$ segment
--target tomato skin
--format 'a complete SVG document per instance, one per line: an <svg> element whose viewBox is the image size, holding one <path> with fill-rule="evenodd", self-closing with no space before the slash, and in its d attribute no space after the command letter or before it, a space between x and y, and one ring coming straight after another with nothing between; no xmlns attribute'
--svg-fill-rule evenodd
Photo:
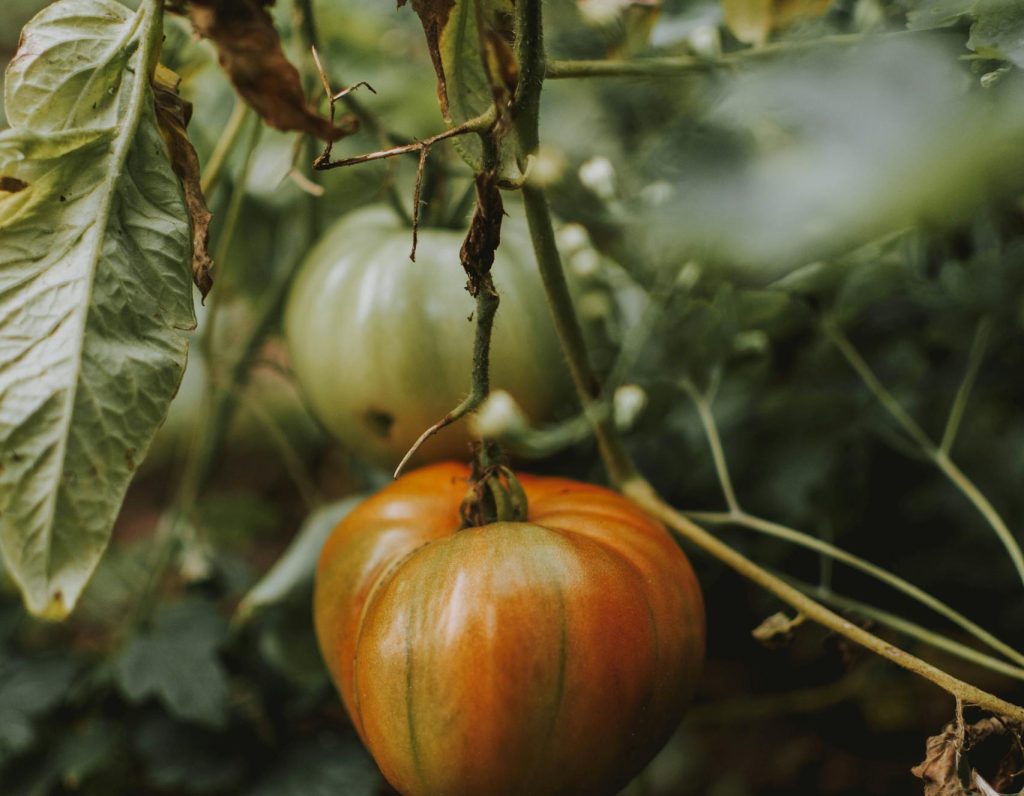
<svg viewBox="0 0 1024 796"><path fill-rule="evenodd" d="M388 208L372 207L343 216L308 254L287 302L284 323L293 369L310 407L329 432L362 457L393 467L422 433L457 405L470 390L475 302L464 289L466 278L458 258L464 232L432 228L420 229L416 262L410 262L411 230L401 224ZM508 390L537 424L573 406L573 394L524 224L508 218L492 272L501 297L492 337L491 388ZM466 456L469 437L464 422L446 428L424 445L417 462Z"/></svg>
<svg viewBox="0 0 1024 796"><path fill-rule="evenodd" d="M389 782L405 796L502 796L506 794L615 794L650 760L674 729L696 684L703 659L705 630L702 595L689 563L662 526L613 491L564 479L520 476L530 504L527 522L495 524L459 531L458 507L467 489L468 468L450 461L414 471L367 500L340 524L322 550L313 608L321 651L356 728Z"/></svg>

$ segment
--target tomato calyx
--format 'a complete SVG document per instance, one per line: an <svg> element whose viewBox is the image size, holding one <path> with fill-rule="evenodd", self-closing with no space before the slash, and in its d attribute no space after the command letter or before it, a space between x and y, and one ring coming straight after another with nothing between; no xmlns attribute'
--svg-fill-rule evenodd
<svg viewBox="0 0 1024 796"><path fill-rule="evenodd" d="M499 447L493 442L477 443L470 480L471 485L460 507L462 529L486 525L496 522L524 522L529 509L526 494L511 468L507 464Z"/></svg>

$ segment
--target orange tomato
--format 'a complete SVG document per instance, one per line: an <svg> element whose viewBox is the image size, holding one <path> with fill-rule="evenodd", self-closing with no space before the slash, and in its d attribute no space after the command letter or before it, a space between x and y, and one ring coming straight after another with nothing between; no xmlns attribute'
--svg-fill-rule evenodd
<svg viewBox="0 0 1024 796"><path fill-rule="evenodd" d="M704 655L705 623L701 590L686 558L661 525L621 496L607 489L566 479L519 476L530 503L527 522L502 522L460 530L459 506L469 487L466 465L441 463L410 473L366 501L339 524L323 549L317 572L314 613L321 651L358 733L393 786L405 796L501 796L505 794L614 794L639 772L673 731L695 686Z"/></svg>

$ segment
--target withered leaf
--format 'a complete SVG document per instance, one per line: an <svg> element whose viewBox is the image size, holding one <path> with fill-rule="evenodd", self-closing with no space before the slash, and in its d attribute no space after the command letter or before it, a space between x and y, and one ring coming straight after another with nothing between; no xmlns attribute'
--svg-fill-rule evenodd
<svg viewBox="0 0 1024 796"><path fill-rule="evenodd" d="M16 193L21 191L28 187L28 183L18 178L7 176L0 176L0 191L11 193Z"/></svg>
<svg viewBox="0 0 1024 796"><path fill-rule="evenodd" d="M927 739L925 760L910 772L924 781L924 796L980 796L997 788L1000 792L1007 790L1018 791L1022 783L1016 781L1021 775L1022 734L1024 727L998 718L986 718L966 727L958 710L958 719L946 725L942 733ZM994 740L1004 742L999 767L994 776L992 785L972 768L967 753Z"/></svg>
<svg viewBox="0 0 1024 796"><path fill-rule="evenodd" d="M782 612L778 612L768 617L750 633L754 639L767 646L771 646L788 642L791 638L794 629L804 622L804 618L801 614L792 620Z"/></svg>
<svg viewBox="0 0 1024 796"><path fill-rule="evenodd" d="M192 271L195 284L204 298L212 287L212 270L213 264L208 248L210 223L212 218L200 185L200 168L198 158L187 133L187 126L191 117L192 106L178 94L179 77L173 72L158 64L152 82L155 98L157 120L164 140L168 147L172 168L182 184L186 205L190 216L192 233Z"/></svg>
<svg viewBox="0 0 1024 796"><path fill-rule="evenodd" d="M926 743L926 757L922 763L910 770L913 775L924 781L924 796L972 796L968 789L969 771L966 778L962 777L960 769L964 737L963 727L957 722L952 722L946 725L941 734L929 738Z"/></svg>
<svg viewBox="0 0 1024 796"><path fill-rule="evenodd" d="M442 113L447 120L449 117L449 106L446 85L445 69L440 44L442 32L448 24L451 13L456 4L456 0L412 0L412 8L420 19L426 35L428 50L438 78L437 93ZM398 8L405 6L408 0L398 0Z"/></svg>
<svg viewBox="0 0 1024 796"><path fill-rule="evenodd" d="M496 184L493 174L486 172L476 175L476 206L470 226L460 251L461 262L469 278L468 292L475 297L482 290L489 289L493 290L490 273L500 241L501 228L504 212L501 194Z"/></svg>
<svg viewBox="0 0 1024 796"><path fill-rule="evenodd" d="M279 35L265 6L272 4L272 0L190 0L188 12L194 28L199 35L211 39L218 49L220 63L240 95L269 125L283 131L302 131L331 143L358 130L356 117L349 115L342 117L337 124L321 116L307 103L298 70L287 60L282 48Z"/></svg>
<svg viewBox="0 0 1024 796"><path fill-rule="evenodd" d="M411 6L419 17L426 36L429 53L437 75L437 94L442 113L449 124L456 125L479 116L493 107L497 110L498 121L494 133L504 134L510 125L507 118L518 80L519 67L512 45L512 0L411 0ZM470 136L456 140L455 144L463 158L478 172L485 167L480 146ZM399 0L400 7L408 0Z"/></svg>

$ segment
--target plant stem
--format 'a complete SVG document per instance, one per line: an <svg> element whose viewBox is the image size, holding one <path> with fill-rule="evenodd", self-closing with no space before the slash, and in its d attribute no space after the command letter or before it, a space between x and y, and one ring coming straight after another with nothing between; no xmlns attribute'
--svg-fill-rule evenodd
<svg viewBox="0 0 1024 796"><path fill-rule="evenodd" d="M860 353L841 329L830 319L821 324L824 332L840 351L867 387L933 463L970 502L988 523L1007 552L1022 582L1024 582L1024 553L1005 522L990 502L971 480L950 460L948 452L935 444L880 381ZM961 385L951 411L951 422L947 422L947 436L951 444L970 390L984 347L978 344L977 333L965 381L968 387ZM953 432L948 431L952 422Z"/></svg>
<svg viewBox="0 0 1024 796"><path fill-rule="evenodd" d="M640 77L659 78L669 78L688 73L705 73L724 68L735 68L748 63L825 48L856 46L871 41L888 39L907 35L913 31L895 31L881 34L841 34L819 37L802 41L780 42L731 52L712 59L693 56L654 57L620 60L548 60L544 76L549 79Z"/></svg>
<svg viewBox="0 0 1024 796"><path fill-rule="evenodd" d="M216 187L218 183L228 156L233 151L245 121L252 113L248 105L241 98L236 98L232 112L217 142L208 162L201 175L201 189L205 197L209 197L211 193Z"/></svg>
<svg viewBox="0 0 1024 796"><path fill-rule="evenodd" d="M1015 679L1024 680L1024 669L1004 662L898 616L853 599L786 577L786 580L804 592L840 610L855 613L930 646L939 649L983 667Z"/></svg>
<svg viewBox="0 0 1024 796"><path fill-rule="evenodd" d="M482 403L489 393L489 358L490 342L494 319L499 303L499 296L495 290L480 290L476 297L476 322L474 342L471 388L469 395L453 409L421 435L405 455L395 470L393 477L398 478L418 450L429 438L475 409Z"/></svg>
<svg viewBox="0 0 1024 796"><path fill-rule="evenodd" d="M787 526L751 515L740 509L733 490L727 462L709 400L699 393L691 381L682 384L698 408L723 490L730 505L730 511L723 513L688 512L688 516L699 521L730 524L777 538L821 554L824 560L836 560L879 580L939 614L982 642L1024 667L1024 655L929 593L888 571L823 540Z"/></svg>
<svg viewBox="0 0 1024 796"><path fill-rule="evenodd" d="M967 367L952 404L939 448L940 454L949 455L954 442L972 390L983 361L992 330L992 323L990 318L986 317L979 320L968 356Z"/></svg>
<svg viewBox="0 0 1024 796"><path fill-rule="evenodd" d="M610 476L625 495L684 538L798 610L801 614L938 685L956 698L1022 722L1024 710L960 680L857 627L723 543L666 503L636 470L611 420L591 416L601 455ZM566 284L555 242L550 214L543 191L527 184L522 188L533 243L561 343L579 396L585 409L594 403L601 389L591 368L582 334ZM515 110L522 160L535 153L539 143L539 102L544 72L541 0L522 0L516 4L516 50L520 66L520 79Z"/></svg>
<svg viewBox="0 0 1024 796"><path fill-rule="evenodd" d="M962 701L976 705L995 714L1019 721L1024 721L1024 709L963 681L885 641L845 619L720 541L662 500L645 480L638 478L623 485L623 492L639 506L664 523L683 539L692 543L786 603L809 619L839 634L903 668L928 680Z"/></svg>
<svg viewBox="0 0 1024 796"><path fill-rule="evenodd" d="M538 264L557 331L585 415L590 419L602 458L606 463L611 481L617 485L627 482L636 475L635 467L625 448L615 427L613 414L603 409L602 389L590 363L582 330L575 312L557 248L546 197L541 189L526 184L523 189L524 206Z"/></svg>
<svg viewBox="0 0 1024 796"><path fill-rule="evenodd" d="M385 148L390 144L390 136L376 115L360 102L354 94L346 93L339 99L348 110L355 115L368 133L377 140L380 147ZM303 41L308 63L308 54L321 50L319 35L311 0L295 0L295 10L299 17L299 28ZM401 196L398 191L392 171L387 175L384 186L388 202L399 217L406 223L411 223L410 215L406 210Z"/></svg>
<svg viewBox="0 0 1024 796"><path fill-rule="evenodd" d="M718 479L730 513L736 515L742 514L735 492L727 464L717 425L712 412L710 401L698 391L695 385L690 380L682 380L681 385L695 405L711 449Z"/></svg>
<svg viewBox="0 0 1024 796"><path fill-rule="evenodd" d="M841 328L832 319L826 319L822 324L822 328L826 335L839 350L860 378L888 412L929 458L933 458L937 450L934 443L921 427L903 408L899 402L881 382Z"/></svg>
<svg viewBox="0 0 1024 796"><path fill-rule="evenodd" d="M350 166L410 153L418 153L438 142L450 138L473 133L480 134L490 129L496 117L493 105L488 110L474 118L422 140L380 150L335 161L319 159L314 163L314 168L321 171Z"/></svg>
<svg viewBox="0 0 1024 796"><path fill-rule="evenodd" d="M1024 655L996 637L936 597L891 572L816 537L784 525L744 513L686 512L695 521L717 524L728 524L773 537L805 548L842 563L888 585L945 618L1008 659L1024 666Z"/></svg>

